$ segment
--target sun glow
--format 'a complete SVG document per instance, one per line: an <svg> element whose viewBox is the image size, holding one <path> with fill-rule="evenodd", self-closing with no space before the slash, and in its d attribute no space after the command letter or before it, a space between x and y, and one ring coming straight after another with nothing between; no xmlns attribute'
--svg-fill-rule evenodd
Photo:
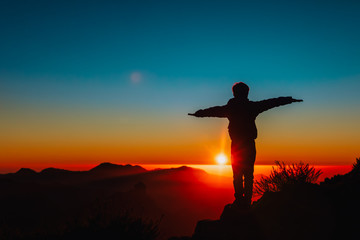
<svg viewBox="0 0 360 240"><path fill-rule="evenodd" d="M218 153L220 154L216 155L215 159L218 165L223 165L227 163L228 161L228 160L227 156L223 153Z"/></svg>

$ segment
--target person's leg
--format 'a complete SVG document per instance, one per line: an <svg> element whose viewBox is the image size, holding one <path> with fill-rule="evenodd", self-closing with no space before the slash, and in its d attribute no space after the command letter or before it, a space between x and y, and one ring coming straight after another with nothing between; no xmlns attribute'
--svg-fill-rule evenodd
<svg viewBox="0 0 360 240"><path fill-rule="evenodd" d="M246 165L243 169L244 173L244 199L247 205L250 206L253 192L254 169L254 165L256 156L256 153L255 142L250 142L246 149Z"/></svg>
<svg viewBox="0 0 360 240"><path fill-rule="evenodd" d="M253 192L253 184L254 174L253 176L254 169L254 165L248 165L250 166L246 166L244 170L244 199L245 203L249 206L251 205L251 201Z"/></svg>
<svg viewBox="0 0 360 240"><path fill-rule="evenodd" d="M241 166L237 164L232 164L233 174L233 183L235 192L234 195L236 200L240 200L243 199L244 195L244 186L243 175L244 175L242 170L243 170Z"/></svg>
<svg viewBox="0 0 360 240"><path fill-rule="evenodd" d="M234 195L236 200L239 201L243 199L244 195L243 174L244 176L243 168L241 158L242 160L241 152L242 152L238 145L236 143L232 142L231 147L231 159L233 174L233 182L235 193Z"/></svg>

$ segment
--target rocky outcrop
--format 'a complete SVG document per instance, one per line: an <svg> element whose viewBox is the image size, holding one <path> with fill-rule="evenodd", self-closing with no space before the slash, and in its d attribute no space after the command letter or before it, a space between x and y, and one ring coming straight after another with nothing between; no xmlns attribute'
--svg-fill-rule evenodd
<svg viewBox="0 0 360 240"><path fill-rule="evenodd" d="M267 192L256 202L254 202L250 209L243 209L232 204L227 204L218 220L202 220L197 223L193 236L188 238L194 240L245 240L262 239L275 240L290 239L294 240L343 239L359 239L358 226L360 222L358 216L360 216L360 171L360 159L358 163L354 165L354 169L347 174L335 176L331 179L326 179L322 184L293 184L279 192ZM187 238L172 238L178 240Z"/></svg>

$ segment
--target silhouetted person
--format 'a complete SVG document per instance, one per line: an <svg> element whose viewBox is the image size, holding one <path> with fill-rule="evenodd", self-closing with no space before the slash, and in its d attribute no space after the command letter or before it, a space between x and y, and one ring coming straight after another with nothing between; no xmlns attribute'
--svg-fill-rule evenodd
<svg viewBox="0 0 360 240"><path fill-rule="evenodd" d="M257 129L255 123L256 117L261 113L272 108L296 102L301 102L302 100L293 99L292 97L281 97L258 101L249 101L248 96L249 88L244 82L234 83L232 89L234 98L230 99L226 105L212 107L205 109L199 110L194 113L188 115L199 117L219 117L228 118L229 122L228 129L231 140L231 160L233 172L233 181L235 193L235 205L242 206L250 207L253 189L253 176L255 159L256 155L255 140L257 137Z"/></svg>

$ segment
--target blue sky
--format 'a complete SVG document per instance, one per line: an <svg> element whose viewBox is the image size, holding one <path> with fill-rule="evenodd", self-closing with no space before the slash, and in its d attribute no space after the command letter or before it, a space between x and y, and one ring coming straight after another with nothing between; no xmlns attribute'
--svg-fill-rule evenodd
<svg viewBox="0 0 360 240"><path fill-rule="evenodd" d="M0 22L2 31L1 46L1 72L30 76L45 75L49 76L94 78L99 77L109 77L137 70L153 73L161 77L176 78L198 78L215 79L224 77L279 80L336 78L358 74L360 56L359 11L360 3L356 1L270 1L161 1L2 1Z"/></svg>

